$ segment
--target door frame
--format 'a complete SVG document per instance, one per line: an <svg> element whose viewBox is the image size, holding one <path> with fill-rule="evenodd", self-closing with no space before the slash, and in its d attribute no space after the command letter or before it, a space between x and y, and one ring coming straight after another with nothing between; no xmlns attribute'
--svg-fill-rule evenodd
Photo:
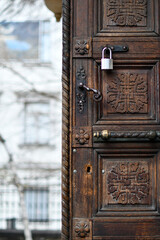
<svg viewBox="0 0 160 240"><path fill-rule="evenodd" d="M70 216L69 197L70 185L69 187L70 167L69 161L70 153L70 99L70 45L71 41L70 34L70 18L71 20L70 13L70 7L71 1L69 0L62 0L62 8L63 30L63 47L62 68L62 227L61 240L65 240L69 239L70 235L69 233L70 225Z"/></svg>

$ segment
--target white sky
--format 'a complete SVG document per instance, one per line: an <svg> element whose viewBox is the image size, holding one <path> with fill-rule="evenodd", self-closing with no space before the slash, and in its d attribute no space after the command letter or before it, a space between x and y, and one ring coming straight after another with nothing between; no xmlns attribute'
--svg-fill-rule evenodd
<svg viewBox="0 0 160 240"><path fill-rule="evenodd" d="M0 21L5 21L3 20L12 21L17 21L34 20L38 20L36 19L42 20L46 20L52 18L54 14L50 11L48 9L45 5L44 1L42 0L40 0L36 1L34 5L26 5L22 6L22 0L15 0L15 3L11 5L8 9L8 11L2 12L8 5L11 1L9 0L0 0ZM17 12L20 8L21 10L17 15ZM10 14L9 11L12 11Z"/></svg>

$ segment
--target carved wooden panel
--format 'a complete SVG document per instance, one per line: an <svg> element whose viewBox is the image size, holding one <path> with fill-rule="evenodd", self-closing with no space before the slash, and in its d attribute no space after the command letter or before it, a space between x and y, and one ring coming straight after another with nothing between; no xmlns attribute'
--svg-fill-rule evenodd
<svg viewBox="0 0 160 240"><path fill-rule="evenodd" d="M110 81L108 81L107 88L107 94L108 112L111 113L147 113L148 111L148 81L146 72L144 73L136 73L131 71L130 73L126 72L123 73L123 72L115 74L113 79Z"/></svg>
<svg viewBox="0 0 160 240"><path fill-rule="evenodd" d="M139 157L131 159L127 158L123 161L121 158L107 161L104 159L102 160L103 168L105 172L102 177L103 181L102 198L102 204L103 208L117 208L117 204L121 210L130 206L131 207L144 208L141 206L146 205L151 208L152 204L152 194L150 190L153 185L152 181L153 173L152 171L153 167L153 159L145 159L144 157L142 161Z"/></svg>
<svg viewBox="0 0 160 240"><path fill-rule="evenodd" d="M144 161L145 162L139 161L132 162L124 161L126 162L121 161L123 162L107 162L107 178L106 176L107 186L106 192L108 199L108 204L136 205L137 204L148 205L150 202L150 182L149 163Z"/></svg>
<svg viewBox="0 0 160 240"><path fill-rule="evenodd" d="M114 146L113 149L99 150L95 153L95 161L97 161L97 169L98 177L97 186L98 210L96 215L113 215L120 214L125 214L125 211L129 212L131 211L133 215L149 215L160 215L157 211L159 203L158 204L156 195L158 187L157 182L159 177L157 174L157 170L159 166L159 152L151 149L147 152L143 149L130 152L126 150L114 152Z"/></svg>
<svg viewBox="0 0 160 240"><path fill-rule="evenodd" d="M154 35L157 34L158 30L156 24L157 18L156 20L157 14L156 16L158 5L158 1L150 0L99 0L95 5L95 9L97 13L98 10L98 29L95 30L99 33L118 33L118 35L120 35L125 32L128 34L132 33L132 35L137 35L137 33ZM148 21L149 18L153 19L152 23Z"/></svg>
<svg viewBox="0 0 160 240"><path fill-rule="evenodd" d="M99 75L98 83L103 95L103 99L99 107L99 114L98 119L96 119L98 125L105 122L113 124L118 121L118 124L125 123L134 123L135 121L139 122L139 123L143 121L143 124L152 123L159 123L159 111L158 113L159 95L159 80L157 77L158 70L158 66L155 64L151 65L139 64L134 66L132 65L127 66L127 67L115 65L113 71L101 71L99 66L98 69Z"/></svg>
<svg viewBox="0 0 160 240"><path fill-rule="evenodd" d="M106 11L105 11L107 22L108 25L113 26L111 25L124 26L146 26L147 22L147 0L109 0L104 4L105 8Z"/></svg>

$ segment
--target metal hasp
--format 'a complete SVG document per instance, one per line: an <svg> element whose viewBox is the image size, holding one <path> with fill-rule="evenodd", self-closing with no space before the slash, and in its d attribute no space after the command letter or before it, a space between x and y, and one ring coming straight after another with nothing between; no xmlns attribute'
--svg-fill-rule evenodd
<svg viewBox="0 0 160 240"><path fill-rule="evenodd" d="M106 48L110 48L112 51L112 53L119 52L125 52L129 51L129 47L126 45L107 45ZM104 48L103 46L102 49Z"/></svg>
<svg viewBox="0 0 160 240"><path fill-rule="evenodd" d="M89 92L93 92L93 99L96 101L101 101L102 99L102 95L100 91L92 88L90 88L85 85L81 82L79 85L79 89L81 90L85 90L84 89Z"/></svg>
<svg viewBox="0 0 160 240"><path fill-rule="evenodd" d="M112 49L109 47L104 47L102 51L101 67L101 70L112 70L113 68L113 64L112 53ZM105 58L104 55L105 51L106 51L109 50L110 57L109 58Z"/></svg>

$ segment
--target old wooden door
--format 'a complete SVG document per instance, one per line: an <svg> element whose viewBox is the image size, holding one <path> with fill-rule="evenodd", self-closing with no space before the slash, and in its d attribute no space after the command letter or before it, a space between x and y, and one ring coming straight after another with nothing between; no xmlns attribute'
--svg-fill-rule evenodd
<svg viewBox="0 0 160 240"><path fill-rule="evenodd" d="M71 0L71 77L70 130L71 134L70 169L70 239L76 240L81 239L113 239L117 240L142 239L160 239L160 106L160 96L159 81L160 67L159 63L160 55L160 0ZM111 45L113 52L114 65L113 70L101 70L101 59L102 49ZM84 84L88 87L99 90L103 97L101 101L95 101L94 93L83 88L79 88L79 84ZM108 51L105 56L109 56Z"/></svg>

